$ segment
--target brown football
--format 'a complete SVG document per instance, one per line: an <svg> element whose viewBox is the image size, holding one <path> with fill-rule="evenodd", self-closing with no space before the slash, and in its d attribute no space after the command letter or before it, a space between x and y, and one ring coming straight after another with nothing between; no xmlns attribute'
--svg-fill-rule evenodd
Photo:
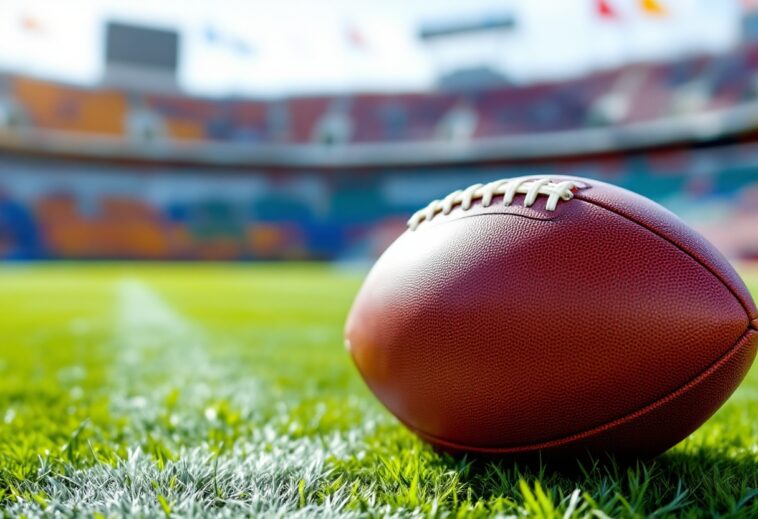
<svg viewBox="0 0 758 519"><path fill-rule="evenodd" d="M473 186L433 202L410 218L408 228L375 263L355 301L346 324L346 344L363 378L382 403L413 432L443 450L497 455L544 451L566 454L577 450L647 456L663 452L693 432L724 403L750 369L758 343L758 311L747 289L730 264L703 238L666 209L643 197L596 180L562 177L523 177Z"/></svg>

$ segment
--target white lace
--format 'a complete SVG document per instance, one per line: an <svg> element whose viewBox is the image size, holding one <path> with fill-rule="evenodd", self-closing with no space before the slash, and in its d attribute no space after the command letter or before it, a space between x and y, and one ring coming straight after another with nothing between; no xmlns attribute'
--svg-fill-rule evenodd
<svg viewBox="0 0 758 519"><path fill-rule="evenodd" d="M409 229L414 230L424 221L429 221L438 213L449 214L455 206L460 205L463 210L469 210L474 200L481 199L483 207L488 207L491 203L494 196L503 195L503 205L510 205L517 194L525 194L524 206L529 207L534 203L538 195L548 196L545 208L548 211L554 211L559 200L569 200L573 198L573 190L587 187L580 182L571 180L554 182L547 178L519 178L515 179L503 179L484 184L475 184L463 190L458 190L450 194L441 200L434 200L427 207L416 212L407 222Z"/></svg>

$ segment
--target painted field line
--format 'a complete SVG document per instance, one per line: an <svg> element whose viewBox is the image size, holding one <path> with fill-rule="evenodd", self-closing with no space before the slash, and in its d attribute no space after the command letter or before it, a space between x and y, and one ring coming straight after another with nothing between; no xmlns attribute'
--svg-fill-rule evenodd
<svg viewBox="0 0 758 519"><path fill-rule="evenodd" d="M265 386L240 371L241 367L216 365L209 353L209 340L200 328L179 314L147 285L137 280L125 280L117 285L118 312L114 346L119 349L111 373L113 414L128 420L127 434L133 441L126 458L114 465L100 464L84 469L65 467L62 473L50 473L25 490L45 496L45 506L34 500L20 500L5 510L8 514L28 516L94 514L163 517L169 509L172 516L195 517L207 516L236 517L243 515L289 517L321 515L350 517L358 514L345 509L351 493L347 483L324 496L319 489L336 478L330 460L359 456L365 449L364 439L371 423L347 432L292 438L270 424L262 423L220 454L206 439L217 418L208 403L221 399L240 409L243 417L255 414L257 404L271 405ZM179 435L175 455L159 461L140 447L146 436L157 432L159 439ZM166 399L176 392L182 395L170 410L171 434L160 429L166 425Z"/></svg>

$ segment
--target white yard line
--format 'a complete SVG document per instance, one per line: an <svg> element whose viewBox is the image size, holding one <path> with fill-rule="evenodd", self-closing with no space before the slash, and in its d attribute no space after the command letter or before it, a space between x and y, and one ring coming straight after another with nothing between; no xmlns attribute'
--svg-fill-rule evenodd
<svg viewBox="0 0 758 519"><path fill-rule="evenodd" d="M266 388L252 377L240 376L239 366L218 366L208 353L208 340L200 329L179 314L148 286L137 280L126 280L117 285L118 315L114 346L120 349L111 372L113 414L130 420L127 433L134 436L134 447L129 450L129 457L113 466L102 463L86 469L67 467L64 473L51 473L29 490L44 493L47 507L43 508L34 500L17 502L5 511L12 515L37 516L56 513L67 515L100 513L107 515L164 516L166 506L179 516L237 516L241 515L270 516L357 515L343 509L349 497L349 481L322 502L316 494L322 483L334 478L328 459L354 457L366 448L362 440L373 425L369 423L347 433L332 433L324 436L291 438L267 423L255 428L249 437L238 440L232 448L219 456L206 441L208 429L217 418L213 407L205 407L209 401L220 399L231 403L245 420L267 396ZM138 446L150 431L165 424L167 397L178 392L180 401L171 408L169 421L184 438L197 436L197 445L180 446L175 460L164 460L162 465Z"/></svg>
<svg viewBox="0 0 758 519"><path fill-rule="evenodd" d="M178 391L186 398L196 402L207 400L212 392L208 384L215 375L205 348L205 339L199 330L177 313L157 294L145 284L136 280L124 280L117 285L118 308L115 341L115 346L119 351L116 362L111 371L111 379L114 385L112 403L113 413L126 415L135 420L149 420L155 418L154 413L162 411L166 398L171 391Z"/></svg>
<svg viewBox="0 0 758 519"><path fill-rule="evenodd" d="M203 330L177 312L147 285L137 280L124 280L117 285L118 313L115 346L120 351L111 373L114 389L111 399L113 412L142 422L156 419L156 414L165 411L167 398L178 398L175 412L183 414L172 416L171 420L187 428L199 419L212 419L215 411L212 406L197 412L198 408L209 401L226 401L243 416L251 415L266 396L266 390L256 378L240 371L243 367L236 365L222 365L213 361L208 352L212 345Z"/></svg>
<svg viewBox="0 0 758 519"><path fill-rule="evenodd" d="M191 517L236 517L247 515L272 517L353 516L359 515L343 509L349 497L349 483L345 484L322 502L315 502L315 495L326 479L332 477L332 471L326 464L328 458L348 456L353 450L351 443L333 434L330 438L293 440L277 436L273 441L247 441L239 444L230 452L221 456L213 455L207 448L199 447L183 451L178 461L169 461L161 469L152 458L139 450L131 451L128 458L113 466L103 464L84 470L69 470L65 476L46 477L34 490L43 492L48 505L43 509L33 500L18 502L5 510L11 516L71 515L100 513L107 516L163 517L165 512L160 499L170 508L172 516Z"/></svg>

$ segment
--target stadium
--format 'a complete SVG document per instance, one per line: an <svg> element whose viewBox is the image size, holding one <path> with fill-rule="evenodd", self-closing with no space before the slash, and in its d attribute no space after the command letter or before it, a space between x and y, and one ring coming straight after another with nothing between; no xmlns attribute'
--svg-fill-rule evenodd
<svg viewBox="0 0 758 519"><path fill-rule="evenodd" d="M362 83L360 63L380 60L385 42L372 20L390 15L364 6L365 16L337 1L324 8L338 28L343 67L357 71L352 81L318 83L250 90L231 76L217 80L224 92L186 80L198 37L211 57L241 75L265 56L268 43L240 30L230 1L226 18L200 9L200 36L189 33L178 1L161 8L121 2L78 2L77 9L96 12L100 41L91 50L98 68L93 81L60 72L76 68L69 55L36 63L80 27L46 1L0 5L0 118L0 295L2 342L0 348L0 508L9 516L77 516L620 517L758 517L758 370L754 367L730 399L709 421L662 457L634 462L526 463L505 459L482 461L439 453L401 426L364 385L343 346L343 321L370 265L405 229L409 216L432 201L468 185L527 175L587 177L620 186L658 202L697 230L734 264L754 295L758 291L758 13L753 2L576 0L544 11L580 10L600 45L615 41L617 54L569 70L519 75L495 55L521 52L540 8L522 6L527 2L417 3L407 36L430 72L426 80ZM294 52L308 73L338 51L309 41L307 32ZM663 40L660 51L634 50L650 34ZM709 15L727 36L707 37ZM685 41L669 52L667 39Z"/></svg>

